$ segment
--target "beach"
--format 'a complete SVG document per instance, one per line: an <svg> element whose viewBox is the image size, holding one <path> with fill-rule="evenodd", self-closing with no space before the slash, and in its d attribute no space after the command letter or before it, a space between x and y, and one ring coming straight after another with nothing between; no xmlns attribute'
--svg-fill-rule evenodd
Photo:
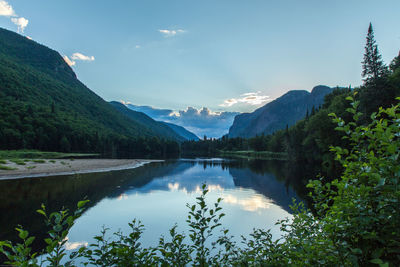
<svg viewBox="0 0 400 267"><path fill-rule="evenodd" d="M0 170L0 180L16 179L34 177L65 175L85 173L102 172L120 170L136 168L151 162L159 162L162 160L124 159L44 159L42 160L29 160L21 161L17 163L9 160L4 165L10 168L10 170Z"/></svg>

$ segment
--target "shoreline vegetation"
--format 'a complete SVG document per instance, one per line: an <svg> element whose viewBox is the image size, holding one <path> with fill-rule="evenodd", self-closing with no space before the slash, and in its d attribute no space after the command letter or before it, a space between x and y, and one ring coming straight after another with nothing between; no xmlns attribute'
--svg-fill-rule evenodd
<svg viewBox="0 0 400 267"><path fill-rule="evenodd" d="M285 152L281 152L261 151L248 150L236 151L226 151L220 150L222 151L218 151L217 155L223 157L244 158L252 159L273 160L279 160L286 161L288 158L288 154Z"/></svg>
<svg viewBox="0 0 400 267"><path fill-rule="evenodd" d="M101 155L98 153L68 153L48 151L31 150L27 150L23 149L21 150L0 150L0 159L59 159L82 158L93 158L98 157Z"/></svg>

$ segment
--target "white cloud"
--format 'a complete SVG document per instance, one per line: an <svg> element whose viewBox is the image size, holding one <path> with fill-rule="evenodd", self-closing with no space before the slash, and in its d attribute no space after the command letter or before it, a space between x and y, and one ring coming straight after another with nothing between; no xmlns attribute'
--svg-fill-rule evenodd
<svg viewBox="0 0 400 267"><path fill-rule="evenodd" d="M12 17L11 20L14 24L18 26L18 33L23 33L29 22L29 20L23 17L18 17L17 15L10 4L6 1L4 0L0 0L0 16Z"/></svg>
<svg viewBox="0 0 400 267"><path fill-rule="evenodd" d="M72 60L91 61L94 61L95 59L95 57L93 56L87 56L82 54L78 52L74 53L71 57Z"/></svg>
<svg viewBox="0 0 400 267"><path fill-rule="evenodd" d="M85 61L93 61L95 60L94 56L87 56L82 54L82 53L77 52L73 54L72 55L70 58L68 56L64 55L63 58L65 61L69 66L73 66L76 65L76 61L78 60Z"/></svg>
<svg viewBox="0 0 400 267"><path fill-rule="evenodd" d="M182 29L172 30L165 29L161 29L157 31L161 32L160 33L164 35L164 37L172 37L178 34L181 34L186 32L186 31Z"/></svg>
<svg viewBox="0 0 400 267"><path fill-rule="evenodd" d="M142 47L140 45L136 45L135 48L137 49Z"/></svg>
<svg viewBox="0 0 400 267"><path fill-rule="evenodd" d="M0 16L16 16L16 15L11 5L9 5L7 1L1 0L0 3Z"/></svg>
<svg viewBox="0 0 400 267"><path fill-rule="evenodd" d="M25 29L29 22L30 21L22 17L18 17L20 18L11 18L11 20L14 24L18 26L18 31L19 33L23 33Z"/></svg>
<svg viewBox="0 0 400 267"><path fill-rule="evenodd" d="M228 132L229 127L232 125L234 118L238 113L236 112L215 112L206 107L199 109L189 107L185 110L179 110L178 112L174 112L170 113L168 117L163 120L176 124L184 127L198 136L202 137L205 135L209 137L220 137Z"/></svg>
<svg viewBox="0 0 400 267"><path fill-rule="evenodd" d="M63 55L63 58L68 65L70 66L74 66L76 63L76 62L68 58L69 57L65 55L64 57Z"/></svg>
<svg viewBox="0 0 400 267"><path fill-rule="evenodd" d="M259 95L262 93L259 91L257 92L253 92L242 94L240 98L235 98L227 99L221 104L218 106L225 107L229 107L236 104L241 103L252 105L258 105L271 101L270 97L265 95Z"/></svg>

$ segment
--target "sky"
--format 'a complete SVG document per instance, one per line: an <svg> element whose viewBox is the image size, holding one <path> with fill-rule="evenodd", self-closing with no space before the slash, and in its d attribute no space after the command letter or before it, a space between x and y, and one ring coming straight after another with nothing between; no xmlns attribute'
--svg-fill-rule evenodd
<svg viewBox="0 0 400 267"><path fill-rule="evenodd" d="M369 0L304 1L290 0L279 1L255 0L204 0L200 1L186 0L133 0L129 1L79 0L0 0L0 26L20 33L59 52L71 65L80 80L107 101L120 100L138 105L147 105L156 108L188 111L190 106L200 112L204 106L213 112L250 112L290 90L299 89L311 90L315 86L321 84L329 86L357 86L361 84L361 64L368 25L372 22L380 51L386 64L400 52L400 0L373 1Z"/></svg>

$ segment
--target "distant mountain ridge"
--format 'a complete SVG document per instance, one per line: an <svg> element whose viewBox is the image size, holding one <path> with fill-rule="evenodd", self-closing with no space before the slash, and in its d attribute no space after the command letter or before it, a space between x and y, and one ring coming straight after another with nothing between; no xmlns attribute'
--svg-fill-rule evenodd
<svg viewBox="0 0 400 267"><path fill-rule="evenodd" d="M193 133L189 131L183 127L178 125L166 122L161 122L160 120L160 123L164 123L181 136L187 140L191 140L198 141L199 139L199 137Z"/></svg>
<svg viewBox="0 0 400 267"><path fill-rule="evenodd" d="M236 116L232 125L229 130L228 137L232 138L237 137L242 137L246 138L253 137L257 135L267 134L271 134L277 130L284 129L286 125L290 126L306 116L307 111L311 112L313 107L318 108L321 104L322 106L325 95L331 93L333 89L323 85L319 85L312 89L311 93L305 90L293 90L288 92L282 96L267 104L251 113L243 113Z"/></svg>
<svg viewBox="0 0 400 267"><path fill-rule="evenodd" d="M115 106L121 107L119 105L124 105L125 107L133 112L140 113L144 115L150 119L156 122L164 125L173 130L178 136L184 140L199 140L199 137L193 133L189 131L184 127L168 122L162 121L162 119L168 119L173 110L167 109L156 109L152 107L148 106L139 106L131 104L130 103L126 104L119 102L112 101L111 103ZM124 112L127 111L123 108ZM133 114L135 113L130 113Z"/></svg>

